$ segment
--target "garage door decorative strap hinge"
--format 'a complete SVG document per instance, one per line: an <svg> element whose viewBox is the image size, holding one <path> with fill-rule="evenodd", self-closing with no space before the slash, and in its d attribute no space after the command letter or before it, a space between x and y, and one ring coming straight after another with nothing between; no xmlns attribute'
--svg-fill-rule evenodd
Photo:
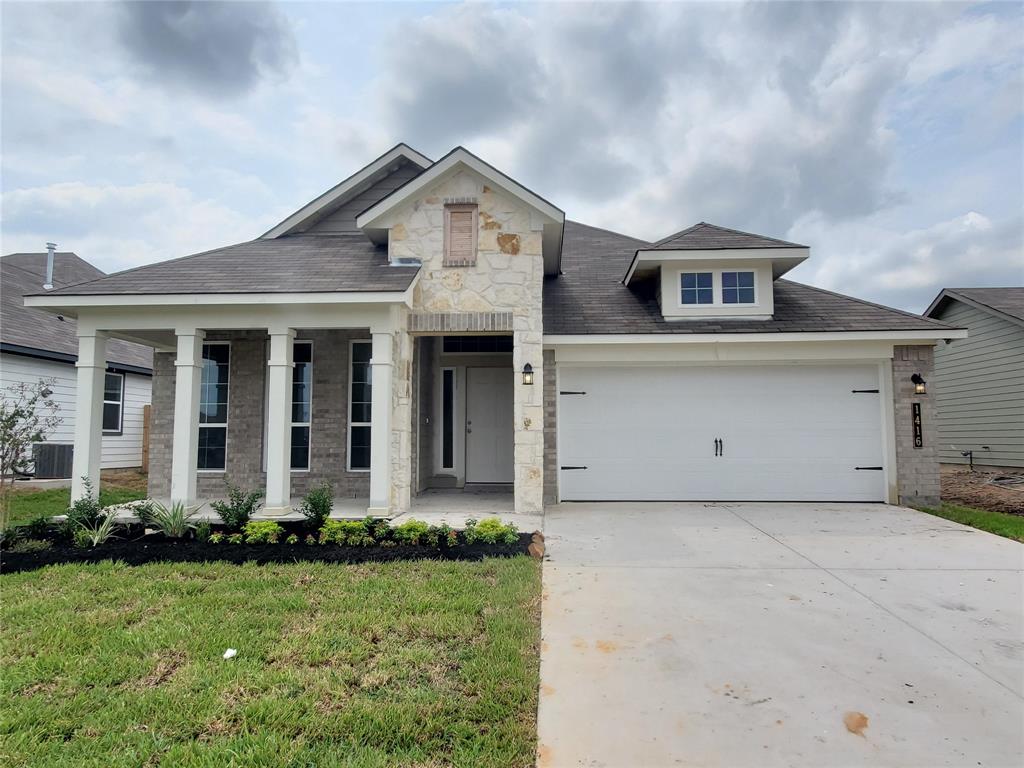
<svg viewBox="0 0 1024 768"><path fill-rule="evenodd" d="M561 466L560 469L563 470L585 470L589 468L586 466Z"/></svg>
<svg viewBox="0 0 1024 768"><path fill-rule="evenodd" d="M855 470L868 470L881 471L885 468L881 466L866 466L862 467L858 466L859 467L855 467Z"/></svg>
<svg viewBox="0 0 1024 768"><path fill-rule="evenodd" d="M559 394L562 395L585 395L588 394L584 391L560 391Z"/></svg>
<svg viewBox="0 0 1024 768"><path fill-rule="evenodd" d="M879 393L879 389L855 389L850 391L853 393Z"/></svg>

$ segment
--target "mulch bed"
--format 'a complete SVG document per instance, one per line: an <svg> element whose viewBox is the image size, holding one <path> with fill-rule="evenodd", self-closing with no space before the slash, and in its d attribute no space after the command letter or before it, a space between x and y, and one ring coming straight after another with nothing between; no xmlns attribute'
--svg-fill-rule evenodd
<svg viewBox="0 0 1024 768"><path fill-rule="evenodd" d="M1001 486L992 482L996 478L1024 474L1024 472L996 472L944 467L941 476L941 492L942 500L949 503L993 511L1024 516L1024 486L1009 487Z"/></svg>
<svg viewBox="0 0 1024 768"><path fill-rule="evenodd" d="M451 547L443 545L436 547L416 545L352 547L333 544L233 544L226 542L212 544L193 540L169 540L158 534L151 534L109 542L94 548L79 548L67 541L55 540L49 549L27 552L0 551L0 574L33 570L51 565L74 563L94 563L111 560L134 566L158 562L225 562L237 564L252 562L259 564L307 562L344 563L382 562L419 559L450 560L480 560L486 557L510 557L527 554L532 534L520 532L518 542L512 545L476 543Z"/></svg>

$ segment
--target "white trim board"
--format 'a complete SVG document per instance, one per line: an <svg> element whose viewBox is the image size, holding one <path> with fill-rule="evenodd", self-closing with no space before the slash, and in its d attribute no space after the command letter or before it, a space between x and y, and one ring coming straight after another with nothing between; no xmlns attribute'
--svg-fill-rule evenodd
<svg viewBox="0 0 1024 768"><path fill-rule="evenodd" d="M182 294L78 295L55 295L25 296L25 306L43 309L76 307L159 306L222 305L319 304L389 303L409 303L416 281L415 277L409 287L402 291L326 292L291 293Z"/></svg>
<svg viewBox="0 0 1024 768"><path fill-rule="evenodd" d="M544 347L556 347L560 345L578 345L665 344L738 343L744 342L767 343L817 341L843 342L852 341L883 340L895 343L917 343L936 342L947 339L967 338L967 329L953 329L943 330L925 331L859 331L837 332L770 333L652 334L589 334L543 335Z"/></svg>

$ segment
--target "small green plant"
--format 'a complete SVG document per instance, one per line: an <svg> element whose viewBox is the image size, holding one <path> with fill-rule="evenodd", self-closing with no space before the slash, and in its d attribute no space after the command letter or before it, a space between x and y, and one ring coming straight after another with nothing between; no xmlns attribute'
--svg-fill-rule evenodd
<svg viewBox="0 0 1024 768"><path fill-rule="evenodd" d="M391 528L387 520L382 519L378 520L369 517L366 519L372 519L373 521L372 525L368 528L375 539L380 542L386 541L391 536Z"/></svg>
<svg viewBox="0 0 1024 768"><path fill-rule="evenodd" d="M215 501L210 504L229 531L240 531L250 519L259 507L260 500L264 496L261 491L245 491L228 483L227 487L228 501Z"/></svg>
<svg viewBox="0 0 1024 768"><path fill-rule="evenodd" d="M304 540L304 544L311 546L318 544L318 539L311 534L307 534Z"/></svg>
<svg viewBox="0 0 1024 768"><path fill-rule="evenodd" d="M221 532L215 532L210 534L209 539L209 543L214 545L223 543L226 539L226 535Z"/></svg>
<svg viewBox="0 0 1024 768"><path fill-rule="evenodd" d="M80 523L73 534L75 545L82 547L98 547L113 538L118 538L117 532L121 529L115 520L115 514L111 513L100 515L100 518L91 523Z"/></svg>
<svg viewBox="0 0 1024 768"><path fill-rule="evenodd" d="M232 534L228 535L227 539L228 543L233 544L242 544L244 541L244 537L241 532L237 532Z"/></svg>
<svg viewBox="0 0 1024 768"><path fill-rule="evenodd" d="M52 542L48 540L32 538L16 540L8 550L13 553L30 553L48 550L52 547Z"/></svg>
<svg viewBox="0 0 1024 768"><path fill-rule="evenodd" d="M502 523L497 517L491 517L478 522L473 519L467 520L464 535L466 542L470 544L479 541L488 544L502 543L511 545L518 541L518 531L515 525Z"/></svg>
<svg viewBox="0 0 1024 768"><path fill-rule="evenodd" d="M207 520L203 520L198 523L195 528L195 535L197 540L202 543L210 542L212 535L213 536L211 523Z"/></svg>
<svg viewBox="0 0 1024 768"><path fill-rule="evenodd" d="M263 521L250 521L245 524L243 531L246 544L274 544L278 543L284 530L277 522L270 520Z"/></svg>
<svg viewBox="0 0 1024 768"><path fill-rule="evenodd" d="M333 507L333 488L329 483L325 482L311 490L305 495L300 506L299 510L306 519L306 526L312 530L319 530L328 518Z"/></svg>
<svg viewBox="0 0 1024 768"><path fill-rule="evenodd" d="M392 536L396 542L405 544L418 545L423 541L424 544L429 531L430 526L426 523L418 520L410 519L397 526L392 528Z"/></svg>
<svg viewBox="0 0 1024 768"><path fill-rule="evenodd" d="M88 477L82 477L85 493L78 499L73 501L67 511L64 526L66 531L73 535L76 530L82 526L95 527L103 516L103 509L98 500L94 497L92 484Z"/></svg>
<svg viewBox="0 0 1024 768"><path fill-rule="evenodd" d="M293 533L288 536L285 540L287 544L292 545L296 545L300 542L299 536Z"/></svg>
<svg viewBox="0 0 1024 768"><path fill-rule="evenodd" d="M351 521L327 520L321 528L319 534L319 544L335 544L345 546L371 546L376 542L368 530L364 521Z"/></svg>
<svg viewBox="0 0 1024 768"><path fill-rule="evenodd" d="M46 537L50 529L50 517L43 515L35 518L22 527L21 531L23 535L30 539L42 539Z"/></svg>
<svg viewBox="0 0 1024 768"><path fill-rule="evenodd" d="M437 531L439 542L449 547L457 546L458 542L458 535L456 531L451 528L451 526L446 523L442 523L437 527Z"/></svg>
<svg viewBox="0 0 1024 768"><path fill-rule="evenodd" d="M144 506L140 505L137 509L140 518L146 526L157 530L169 538L176 539L184 538L197 525L192 519L198 510L198 507L188 508L181 502L174 502L169 509L161 503L150 501Z"/></svg>

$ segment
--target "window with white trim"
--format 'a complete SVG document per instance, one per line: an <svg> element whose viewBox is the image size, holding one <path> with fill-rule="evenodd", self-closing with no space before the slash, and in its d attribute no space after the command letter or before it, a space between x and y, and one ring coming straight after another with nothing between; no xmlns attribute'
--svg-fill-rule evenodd
<svg viewBox="0 0 1024 768"><path fill-rule="evenodd" d="M228 419L228 395L230 348L228 342L203 344L202 353L202 367L199 410L199 438L197 468L201 470L216 471L224 471L226 464L226 439Z"/></svg>
<svg viewBox="0 0 1024 768"><path fill-rule="evenodd" d="M350 364L348 464L348 470L363 471L370 469L370 447L372 412L372 373L371 369L372 341L352 341L350 351Z"/></svg>
<svg viewBox="0 0 1024 768"><path fill-rule="evenodd" d="M444 266L470 266L476 264L477 238L477 206L473 204L446 204L444 210Z"/></svg>
<svg viewBox="0 0 1024 768"><path fill-rule="evenodd" d="M755 273L751 271L723 271L721 275L722 281L722 304L755 304Z"/></svg>
<svg viewBox="0 0 1024 768"><path fill-rule="evenodd" d="M680 274L681 304L686 305L702 305L714 303L713 272L684 272Z"/></svg>
<svg viewBox="0 0 1024 768"><path fill-rule="evenodd" d="M290 469L295 470L306 470L310 469L312 364L312 341L295 341L293 348L293 363L290 448Z"/></svg>
<svg viewBox="0 0 1024 768"><path fill-rule="evenodd" d="M119 373L105 373L102 421L103 434L118 435L122 434L123 419L124 375Z"/></svg>

